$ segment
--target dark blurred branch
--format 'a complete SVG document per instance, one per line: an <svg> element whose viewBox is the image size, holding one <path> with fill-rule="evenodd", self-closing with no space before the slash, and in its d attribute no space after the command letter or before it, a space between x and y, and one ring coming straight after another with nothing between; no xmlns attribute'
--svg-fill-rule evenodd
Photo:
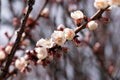
<svg viewBox="0 0 120 80"><path fill-rule="evenodd" d="M15 42L9 56L8 57L4 68L1 70L0 77L1 80L4 80L6 76L9 71L9 67L11 63L16 51L19 46L22 34L24 31L24 30L26 23L27 20L29 15L33 8L33 6L35 2L35 0L29 0L28 3L28 7L29 5L27 13L24 17L21 24L20 29L20 31L19 31Z"/></svg>
<svg viewBox="0 0 120 80"><path fill-rule="evenodd" d="M16 15L13 8L12 3L13 0L9 0L9 3L10 9L14 17L16 17Z"/></svg>

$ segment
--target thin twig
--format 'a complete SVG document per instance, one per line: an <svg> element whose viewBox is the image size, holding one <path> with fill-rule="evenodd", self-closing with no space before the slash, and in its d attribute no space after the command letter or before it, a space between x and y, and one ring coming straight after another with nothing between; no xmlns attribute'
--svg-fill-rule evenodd
<svg viewBox="0 0 120 80"><path fill-rule="evenodd" d="M44 4L40 10L38 15L36 17L34 21L36 22L41 16L40 15L40 14L43 10L47 4L49 0L45 0Z"/></svg>
<svg viewBox="0 0 120 80"><path fill-rule="evenodd" d="M0 75L0 79L3 80L4 80L4 79L6 76L9 70L9 67L11 63L16 51L19 46L22 34L24 31L24 27L25 29L26 22L30 13L32 10L33 6L35 2L35 0L29 0L28 3L29 8L28 9L27 13L24 17L20 27L20 31L19 31L15 42L9 56L7 59L5 66L2 70Z"/></svg>

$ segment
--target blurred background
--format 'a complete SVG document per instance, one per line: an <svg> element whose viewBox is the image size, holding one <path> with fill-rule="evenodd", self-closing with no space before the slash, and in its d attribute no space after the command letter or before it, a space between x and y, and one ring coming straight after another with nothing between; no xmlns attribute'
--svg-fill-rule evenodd
<svg viewBox="0 0 120 80"><path fill-rule="evenodd" d="M90 36L89 41L88 39L88 44L81 44L81 46L77 47L76 46L72 41L68 41L65 45L65 47L68 47L68 52L66 53L62 53L62 55L61 59L53 61L51 64L44 68L44 67L40 65L36 66L31 66L32 70L31 72L27 72L23 74L19 73L16 77L11 76L8 80L114 80L110 77L112 77L116 80L120 80L120 19L120 7L116 7L118 8L114 8L110 11L104 12L103 16L110 19L110 21L106 23L104 23L100 21L98 21L99 25L99 28L92 32L87 29L84 29L78 33L79 37L79 40L86 40L86 36ZM75 10L82 10L87 17L91 17L97 10L93 7L94 0L49 0L45 6L46 10L47 9L48 13L47 17L45 16L39 18L38 21L39 25L38 25L33 29L32 29L30 33L31 35L31 40L27 39L26 40L29 44L30 45L24 48L27 49L33 49L35 45L36 42L41 38L50 38L50 37L52 33L57 27L57 26L61 24L65 25L65 27L68 27L73 29L77 26L76 25L70 16L70 12L74 11ZM10 35L14 35L11 40L10 42L13 43L16 37L14 33L15 30L19 29L19 27L14 27L13 22L14 18L18 18L20 20L24 8L25 8L26 4L26 0L1 0L1 10L0 15L1 13L0 20L1 23L0 28L0 46L4 46L10 41L6 38L5 33L6 32ZM31 13L32 18L35 19L39 12L43 6L45 4L46 0L36 0L33 9ZM18 56L22 56L25 52L20 50L16 52L17 57Z"/></svg>

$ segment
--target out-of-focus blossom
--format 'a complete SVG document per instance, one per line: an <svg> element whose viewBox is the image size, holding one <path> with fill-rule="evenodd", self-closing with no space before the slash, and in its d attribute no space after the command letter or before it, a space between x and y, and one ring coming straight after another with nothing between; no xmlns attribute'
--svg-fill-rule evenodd
<svg viewBox="0 0 120 80"><path fill-rule="evenodd" d="M69 4L68 11L70 12L77 9L77 5L75 4Z"/></svg>
<svg viewBox="0 0 120 80"><path fill-rule="evenodd" d="M105 9L108 5L108 4L107 0L95 0L94 5L95 8L98 9Z"/></svg>
<svg viewBox="0 0 120 80"><path fill-rule="evenodd" d="M13 24L14 26L18 26L19 25L19 21L18 18L14 17L16 18L13 18Z"/></svg>
<svg viewBox="0 0 120 80"><path fill-rule="evenodd" d="M28 10L28 5L27 7L23 9L23 13L26 14Z"/></svg>
<svg viewBox="0 0 120 80"><path fill-rule="evenodd" d="M60 24L57 28L57 30L62 31L66 28L65 27L63 24Z"/></svg>
<svg viewBox="0 0 120 80"><path fill-rule="evenodd" d="M120 0L108 0L109 5L114 6L120 6Z"/></svg>
<svg viewBox="0 0 120 80"><path fill-rule="evenodd" d="M0 50L0 60L4 60L6 57L5 52L2 50Z"/></svg>
<svg viewBox="0 0 120 80"><path fill-rule="evenodd" d="M17 69L21 69L25 67L26 67L27 63L27 62L24 57L20 57L22 58L16 60L15 62L15 66Z"/></svg>
<svg viewBox="0 0 120 80"><path fill-rule="evenodd" d="M48 17L49 11L49 9L48 8L44 8L40 15L46 17Z"/></svg>

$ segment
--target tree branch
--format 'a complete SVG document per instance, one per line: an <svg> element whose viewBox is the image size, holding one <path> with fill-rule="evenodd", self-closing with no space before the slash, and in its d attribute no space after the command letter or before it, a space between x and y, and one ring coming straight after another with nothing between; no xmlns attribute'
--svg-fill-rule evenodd
<svg viewBox="0 0 120 80"><path fill-rule="evenodd" d="M29 5L27 13L24 17L20 26L20 31L18 32L16 40L11 51L9 56L8 57L4 68L1 70L0 77L1 80L5 80L4 79L9 71L9 67L11 63L16 51L19 46L22 34L24 31L24 27L25 29L26 22L30 13L32 10L33 6L35 2L35 0L29 0L28 3L28 7Z"/></svg>

